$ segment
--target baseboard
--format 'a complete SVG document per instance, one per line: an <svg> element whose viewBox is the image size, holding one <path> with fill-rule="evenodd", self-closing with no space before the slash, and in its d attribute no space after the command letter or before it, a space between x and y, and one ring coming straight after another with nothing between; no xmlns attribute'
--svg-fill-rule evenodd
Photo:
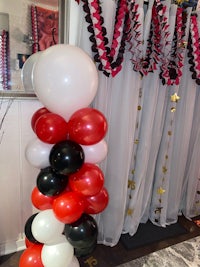
<svg viewBox="0 0 200 267"><path fill-rule="evenodd" d="M9 241L5 243L1 243L0 246L0 256L6 255L9 254L23 250L26 248L25 243L24 237L23 239L19 239L16 241Z"/></svg>

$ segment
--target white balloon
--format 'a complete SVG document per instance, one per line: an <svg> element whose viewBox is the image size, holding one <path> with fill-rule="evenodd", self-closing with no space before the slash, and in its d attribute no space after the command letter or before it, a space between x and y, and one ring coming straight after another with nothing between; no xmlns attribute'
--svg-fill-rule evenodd
<svg viewBox="0 0 200 267"><path fill-rule="evenodd" d="M32 92L34 91L33 86L32 79L33 69L35 64L42 52L38 52L33 54L29 57L28 58L23 65L21 72L21 78L24 89L27 92Z"/></svg>
<svg viewBox="0 0 200 267"><path fill-rule="evenodd" d="M41 243L42 243L46 244L51 243L58 239L63 232L64 228L64 224L56 219L52 209L48 209L38 213L35 217L32 223L31 230L33 235L35 239Z"/></svg>
<svg viewBox="0 0 200 267"><path fill-rule="evenodd" d="M45 267L72 267L71 264L73 259L74 253L74 249L72 245L68 242L64 236L61 237L56 244L55 242L52 244L45 244L42 249L41 256L42 262Z"/></svg>
<svg viewBox="0 0 200 267"><path fill-rule="evenodd" d="M79 261L78 260L76 256L73 256L72 260L69 266L70 267L80 267ZM67 267L66 265L65 267Z"/></svg>
<svg viewBox="0 0 200 267"><path fill-rule="evenodd" d="M45 143L41 141L37 138L35 138L29 142L26 147L25 152L25 156L28 162L33 166L40 169L47 167L50 165L49 161L49 157L50 151L52 148L54 144L51 144Z"/></svg>
<svg viewBox="0 0 200 267"><path fill-rule="evenodd" d="M107 142L106 144L105 140L101 140L101 141L93 145L81 145L83 149L85 157L85 162L89 163L93 163L95 164L101 162L106 157L108 149L107 146Z"/></svg>
<svg viewBox="0 0 200 267"><path fill-rule="evenodd" d="M36 63L33 72L33 82L34 90L38 98L47 109L62 116L67 121L75 111L81 108L87 107L92 101L96 95L98 84L98 73L95 65L91 58L81 49L75 46L66 44L59 44L50 47L43 51Z"/></svg>

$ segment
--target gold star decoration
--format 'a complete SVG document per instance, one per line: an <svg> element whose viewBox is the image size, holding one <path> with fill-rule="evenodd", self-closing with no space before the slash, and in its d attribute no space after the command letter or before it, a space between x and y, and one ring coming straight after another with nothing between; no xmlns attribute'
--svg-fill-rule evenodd
<svg viewBox="0 0 200 267"><path fill-rule="evenodd" d="M161 187L160 186L157 190L157 194L162 195L167 191Z"/></svg>
<svg viewBox="0 0 200 267"><path fill-rule="evenodd" d="M181 48L186 48L188 43L186 41L182 41L178 43L178 46Z"/></svg>
<svg viewBox="0 0 200 267"><path fill-rule="evenodd" d="M131 190L135 190L135 181L129 180L128 181L128 188L131 188Z"/></svg>
<svg viewBox="0 0 200 267"><path fill-rule="evenodd" d="M160 207L156 208L154 212L156 213L154 214L160 214L163 208L164 207Z"/></svg>
<svg viewBox="0 0 200 267"><path fill-rule="evenodd" d="M165 174L167 171L167 169L164 165L162 168L162 172Z"/></svg>
<svg viewBox="0 0 200 267"><path fill-rule="evenodd" d="M83 262L85 263L89 266L94 266L98 264L98 263L97 259L92 256L90 257L86 260Z"/></svg>
<svg viewBox="0 0 200 267"><path fill-rule="evenodd" d="M129 209L128 208L127 213L128 216L132 216L133 212L133 209Z"/></svg>
<svg viewBox="0 0 200 267"><path fill-rule="evenodd" d="M171 95L171 102L176 102L177 103L180 98L177 94L178 93L173 93L175 94Z"/></svg>

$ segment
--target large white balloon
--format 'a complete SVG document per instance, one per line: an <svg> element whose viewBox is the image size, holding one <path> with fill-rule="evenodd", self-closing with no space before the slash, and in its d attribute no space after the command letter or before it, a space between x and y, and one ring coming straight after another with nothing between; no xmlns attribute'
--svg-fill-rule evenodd
<svg viewBox="0 0 200 267"><path fill-rule="evenodd" d="M29 142L26 147L25 152L25 156L28 162L33 166L40 169L47 167L50 165L49 160L49 155L52 148L54 144L48 144L41 141L37 138L35 138Z"/></svg>
<svg viewBox="0 0 200 267"><path fill-rule="evenodd" d="M62 236L57 242L52 244L44 245L42 249L41 256L42 262L45 267L72 267L71 264L73 259L74 253L74 249L72 245L66 240L65 236Z"/></svg>
<svg viewBox="0 0 200 267"><path fill-rule="evenodd" d="M59 44L50 47L43 51L36 63L33 72L33 82L34 90L38 98L47 109L62 116L67 121L73 113L77 110L88 106L93 100L96 94L98 85L98 73L94 63L90 57L81 49L75 46L66 44Z"/></svg>
<svg viewBox="0 0 200 267"><path fill-rule="evenodd" d="M101 140L101 141L93 145L81 145L83 149L85 157L85 162L90 163L97 164L95 163L100 163L106 157L108 149L107 146L107 142L106 144L105 140Z"/></svg>
<svg viewBox="0 0 200 267"><path fill-rule="evenodd" d="M64 224L56 219L52 209L48 209L38 213L35 217L32 223L31 230L33 235L35 239L41 243L45 243L46 244L51 243L58 239L63 232L64 228Z"/></svg>
<svg viewBox="0 0 200 267"><path fill-rule="evenodd" d="M24 62L21 72L21 78L24 89L27 92L32 92L34 91L33 86L32 79L33 69L35 64L42 52L38 52L33 54Z"/></svg>

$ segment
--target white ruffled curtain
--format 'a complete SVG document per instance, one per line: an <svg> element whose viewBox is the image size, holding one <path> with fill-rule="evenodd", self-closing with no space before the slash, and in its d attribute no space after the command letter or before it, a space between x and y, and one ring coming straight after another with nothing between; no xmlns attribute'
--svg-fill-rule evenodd
<svg viewBox="0 0 200 267"><path fill-rule="evenodd" d="M183 214L189 218L200 213L200 166L199 162L200 150L200 104L199 86L192 80L186 52L182 78L179 86L171 86L163 85L159 77L159 70L142 78L140 74L134 71L130 60L131 54L126 50L122 70L115 78L107 77L99 71L99 86L97 94L93 103L93 107L98 109L104 113L108 121L109 128L106 138L109 150L107 157L100 165L105 175L105 184L110 196L109 204L105 211L95 216L99 229L99 243L111 246L116 245L122 233L135 234L140 223L145 223L149 218L155 225L165 226L176 222L179 214ZM79 46L92 56L91 45L83 11L81 2L79 6L74 0L71 3L73 30L71 25L70 38L70 43ZM101 0L102 11L108 39L111 43L112 38L116 7L115 0ZM153 1L149 1L148 9L145 10L143 1L139 0L140 19L143 27L144 47L148 37L149 27L151 20L151 12ZM171 41L173 37L177 6L170 5L169 1L162 1L167 7L167 14ZM176 92L181 99L176 103L171 103L171 96ZM189 16L186 25L186 39L188 35L189 20ZM192 10L188 9L188 15Z"/></svg>

